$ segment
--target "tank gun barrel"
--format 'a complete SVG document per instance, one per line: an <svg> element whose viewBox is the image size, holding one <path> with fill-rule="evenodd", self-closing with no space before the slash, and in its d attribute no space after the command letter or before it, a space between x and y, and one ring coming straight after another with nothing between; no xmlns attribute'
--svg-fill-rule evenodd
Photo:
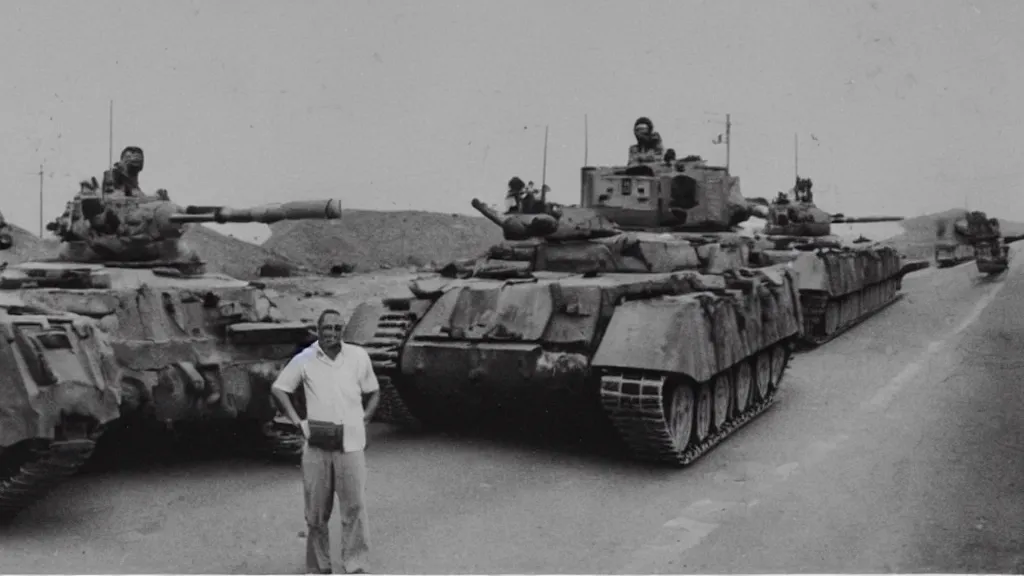
<svg viewBox="0 0 1024 576"><path fill-rule="evenodd" d="M472 206L486 218L501 227L504 226L506 219L499 214L499 213L489 206L474 197L471 202Z"/></svg>
<svg viewBox="0 0 1024 576"><path fill-rule="evenodd" d="M248 208L234 208L222 206L187 206L184 213L168 215L169 222L180 223L202 223L206 222L229 223L260 223L269 224L284 220L325 219L340 219L342 215L340 199L330 200L312 200L265 204Z"/></svg>
<svg viewBox="0 0 1024 576"><path fill-rule="evenodd" d="M831 223L838 224L866 223L881 222L896 222L905 220L907 217L897 216L878 216L856 217L847 217L842 214L830 214Z"/></svg>

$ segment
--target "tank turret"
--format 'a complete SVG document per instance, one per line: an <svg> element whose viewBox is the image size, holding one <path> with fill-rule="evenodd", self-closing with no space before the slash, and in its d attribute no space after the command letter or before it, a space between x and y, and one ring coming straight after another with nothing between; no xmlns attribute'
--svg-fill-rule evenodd
<svg viewBox="0 0 1024 576"><path fill-rule="evenodd" d="M941 245L947 231L952 230L952 242L946 239L945 244L956 244L968 247L979 271L986 274L999 274L1009 267L1009 243L1023 239L1024 235L1003 236L998 218L989 218L985 212L977 211L970 211L954 221L950 227L948 222L940 221L937 230Z"/></svg>
<svg viewBox="0 0 1024 576"><path fill-rule="evenodd" d="M201 273L203 265L196 254L187 247L182 240L187 224L211 222L224 223L272 223L284 220L337 219L341 217L340 200L315 200L268 204L245 208L234 208L223 206L181 206L170 201L165 193L158 196L119 196L96 193L83 183L82 191L67 205L63 214L47 226L63 242L57 261L81 263L98 263L137 267L174 267Z"/></svg>
<svg viewBox="0 0 1024 576"><path fill-rule="evenodd" d="M738 225L753 217L768 218L768 202L757 203L742 196L739 178L731 175L726 167L711 166L698 156L689 156L677 161L667 152L665 161L628 166L588 166L582 168L580 206L590 209L627 230L664 230L702 232L717 232L734 231Z"/></svg>
<svg viewBox="0 0 1024 576"><path fill-rule="evenodd" d="M791 192L792 198L781 192L767 207L768 213L763 233L770 236L785 236L819 238L832 235L831 224L845 224L904 221L906 217L896 216L879 216L849 217L842 214L831 214L817 207L813 200L812 180L797 178L797 182Z"/></svg>
<svg viewBox="0 0 1024 576"><path fill-rule="evenodd" d="M978 211L968 212L962 217L954 221L952 229L955 238L961 241L969 243L981 240L991 240L997 238L1001 235L1001 231L999 222L997 218L988 218L985 212Z"/></svg>
<svg viewBox="0 0 1024 576"><path fill-rule="evenodd" d="M565 240L581 240L614 236L623 232L615 224L595 211L578 207L558 207L541 214L507 213L503 215L477 199L472 199L472 206L486 218L502 228L505 240L525 240L531 238L543 238L554 241Z"/></svg>

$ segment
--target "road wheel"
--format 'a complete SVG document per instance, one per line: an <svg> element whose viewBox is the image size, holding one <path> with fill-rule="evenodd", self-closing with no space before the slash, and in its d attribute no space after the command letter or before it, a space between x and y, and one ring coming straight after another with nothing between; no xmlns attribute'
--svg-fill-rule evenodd
<svg viewBox="0 0 1024 576"><path fill-rule="evenodd" d="M669 427L676 449L683 450L687 447L693 435L695 407L694 389L688 384L680 384L675 387L672 393L668 418Z"/></svg>

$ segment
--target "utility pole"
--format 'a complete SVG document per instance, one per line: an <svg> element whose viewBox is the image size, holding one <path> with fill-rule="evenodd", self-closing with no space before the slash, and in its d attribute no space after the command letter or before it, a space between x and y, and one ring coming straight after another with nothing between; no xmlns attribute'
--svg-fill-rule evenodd
<svg viewBox="0 0 1024 576"><path fill-rule="evenodd" d="M726 114L726 170L728 171L730 166L731 148L731 118L730 114Z"/></svg>
<svg viewBox="0 0 1024 576"><path fill-rule="evenodd" d="M43 166L41 163L38 174L39 176L39 236L42 240L44 226L43 222L44 218L44 173Z"/></svg>

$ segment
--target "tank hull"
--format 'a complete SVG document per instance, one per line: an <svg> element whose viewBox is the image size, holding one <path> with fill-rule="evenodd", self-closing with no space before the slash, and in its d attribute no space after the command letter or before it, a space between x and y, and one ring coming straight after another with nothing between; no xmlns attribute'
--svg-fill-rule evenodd
<svg viewBox="0 0 1024 576"><path fill-rule="evenodd" d="M14 269L5 281L7 293L16 292L21 299L39 307L91 318L109 335L110 345L120 370L118 381L120 422L126 426L166 430L198 423L236 422L256 432L256 438L243 434L236 447L243 451L257 450L274 457L297 458L304 444L299 430L282 422L269 391L275 377L296 352L313 342L312 322L290 322L278 311L269 293L252 284L213 273L194 277L166 276L151 269L128 269L85 265L28 263ZM77 288L13 286L24 274L34 271L56 277L69 271L81 272Z"/></svg>
<svg viewBox="0 0 1024 576"><path fill-rule="evenodd" d="M929 266L926 260L907 261L893 248L877 244L850 244L838 243L831 246L800 250L790 250L788 254L789 266L797 272L804 325L801 342L804 347L819 346L833 339L899 300L903 277L909 273Z"/></svg>
<svg viewBox="0 0 1024 576"><path fill-rule="evenodd" d="M1003 243L1000 239L986 241L980 241L975 243L975 250L976 256L975 260L978 271L984 274L991 275L995 275L1000 274L1008 269L1009 265L1009 246Z"/></svg>
<svg viewBox="0 0 1024 576"><path fill-rule="evenodd" d="M0 327L5 337L0 340L0 368L4 375L0 382L0 522L8 521L38 500L80 469L91 456L101 433L118 418L119 393L115 385L118 369L106 335L92 322L68 315L9 313L10 295L0 295Z"/></svg>
<svg viewBox="0 0 1024 576"><path fill-rule="evenodd" d="M533 281L474 279L449 282L429 297L362 304L349 322L346 340L366 346L374 359L377 375L421 423L432 426L536 428L543 422L561 427L597 424L616 434L635 458L687 466L772 404L794 341L803 327L795 274L784 265L710 275L687 272L663 274L604 274L589 278L576 274L535 273Z"/></svg>
<svg viewBox="0 0 1024 576"><path fill-rule="evenodd" d="M944 243L936 246L935 257L937 267L942 268L952 267L975 259L975 252L973 246L968 244L956 243Z"/></svg>

